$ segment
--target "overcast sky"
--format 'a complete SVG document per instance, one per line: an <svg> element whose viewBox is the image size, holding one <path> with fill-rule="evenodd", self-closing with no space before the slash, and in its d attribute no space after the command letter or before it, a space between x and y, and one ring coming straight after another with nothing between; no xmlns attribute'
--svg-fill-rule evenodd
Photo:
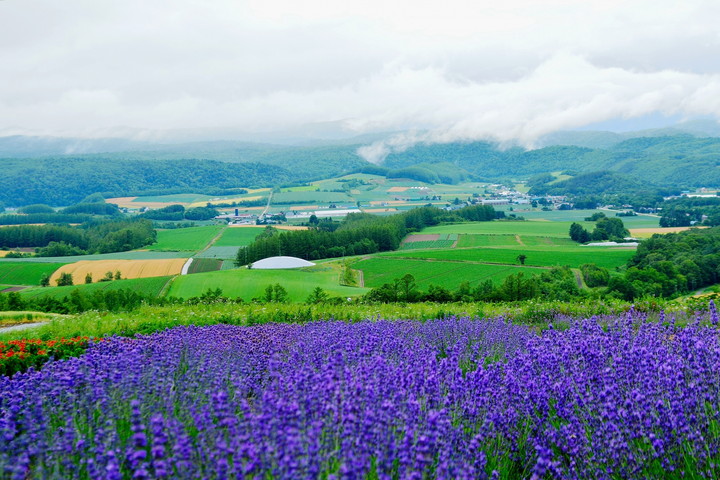
<svg viewBox="0 0 720 480"><path fill-rule="evenodd" d="M240 131L292 130L303 125L333 123L350 134L415 129L434 141L482 138L517 139L528 144L543 134L616 119L720 116L720 3L716 0L442 0L423 1L261 0L0 0L0 136L15 133L87 136L137 134L178 129Z"/></svg>

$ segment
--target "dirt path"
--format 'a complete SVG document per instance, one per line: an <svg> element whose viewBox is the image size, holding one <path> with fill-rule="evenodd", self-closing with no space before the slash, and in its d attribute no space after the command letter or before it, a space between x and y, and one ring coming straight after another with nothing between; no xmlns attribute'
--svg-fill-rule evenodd
<svg viewBox="0 0 720 480"><path fill-rule="evenodd" d="M228 227L226 224L208 243L206 246L199 251L194 254L197 255L204 252L214 245L217 241L223 234Z"/></svg>
<svg viewBox="0 0 720 480"><path fill-rule="evenodd" d="M361 270L354 269L352 270L358 273L358 279L357 277L359 287L365 287L364 276L364 272Z"/></svg>
<svg viewBox="0 0 720 480"><path fill-rule="evenodd" d="M571 269L575 277L578 287L578 288L582 289L586 287L585 286L582 275L581 271L577 269Z"/></svg>
<svg viewBox="0 0 720 480"><path fill-rule="evenodd" d="M266 214L270 208L271 202L273 195L274 192L271 190L270 194L268 197L268 201L261 215L261 216Z"/></svg>
<svg viewBox="0 0 720 480"><path fill-rule="evenodd" d="M516 234L515 237L516 242L522 246L526 246L519 235Z"/></svg>
<svg viewBox="0 0 720 480"><path fill-rule="evenodd" d="M179 275L175 275L170 278L161 289L158 294L158 298L162 298L167 295L172 284L178 276Z"/></svg>

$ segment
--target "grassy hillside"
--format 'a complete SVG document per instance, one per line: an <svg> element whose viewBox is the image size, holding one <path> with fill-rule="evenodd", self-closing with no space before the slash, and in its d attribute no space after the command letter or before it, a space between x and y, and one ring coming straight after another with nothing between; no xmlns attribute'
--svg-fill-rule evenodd
<svg viewBox="0 0 720 480"><path fill-rule="evenodd" d="M203 248L222 230L223 226L203 226L178 229L162 230L157 230L157 243L147 247L147 250L156 251L196 251Z"/></svg>
<svg viewBox="0 0 720 480"><path fill-rule="evenodd" d="M457 288L460 283L467 281L474 286L486 280L491 280L496 283L502 282L508 275L522 272L527 275L533 275L539 273L541 269L511 265L492 265L462 262L428 261L427 260L378 256L354 263L353 268L363 271L365 284L366 287L378 287L385 283L392 283L395 279L407 274L413 275L417 286L422 290L427 290L430 285L442 286L451 290Z"/></svg>
<svg viewBox="0 0 720 480"><path fill-rule="evenodd" d="M550 267L567 265L571 267L577 267L586 263L594 263L601 267L612 268L624 265L634 253L634 249L625 249L605 247L584 247L580 246L572 247L564 246L558 247L534 246L487 248L470 248L464 249L397 252L382 254L383 256L464 262L476 262L519 265L518 255L522 254L526 255L525 265Z"/></svg>
<svg viewBox="0 0 720 480"><path fill-rule="evenodd" d="M84 293L90 293L101 290L111 290L130 289L138 293L149 296L158 296L165 285L172 277L156 277L121 280L88 284L74 285L76 286L36 288L24 290L20 293L23 297L32 298L47 296L55 298L62 298L69 295L74 289L78 289Z"/></svg>
<svg viewBox="0 0 720 480"><path fill-rule="evenodd" d="M195 274L177 277L171 286L168 295L181 298L187 298L199 295L209 289L222 288L223 295L232 298L239 297L246 301L263 296L266 287L277 283L283 286L287 291L291 301L304 301L316 286L322 287L330 296L353 297L366 293L367 289L356 287L348 287L339 285L339 274L338 269L327 265L317 265L319 266L296 270L259 270L239 269Z"/></svg>
<svg viewBox="0 0 720 480"><path fill-rule="evenodd" d="M259 234L266 228L264 227L229 227L224 230L222 236L213 245L217 247L230 246L238 247L248 245L255 239L255 237Z"/></svg>
<svg viewBox="0 0 720 480"><path fill-rule="evenodd" d="M49 276L58 269L64 265L63 263L41 263L19 262L2 262L0 265L0 283L11 285L39 285L44 274Z"/></svg>

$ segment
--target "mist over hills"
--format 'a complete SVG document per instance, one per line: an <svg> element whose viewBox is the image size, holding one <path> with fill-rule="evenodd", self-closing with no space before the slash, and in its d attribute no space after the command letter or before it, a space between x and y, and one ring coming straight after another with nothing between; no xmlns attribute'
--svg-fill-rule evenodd
<svg viewBox="0 0 720 480"><path fill-rule="evenodd" d="M2 202L9 206L37 202L64 205L76 200L73 190L82 189L82 196L97 191L122 195L179 191L185 189L199 192L244 186L270 186L321 179L359 171L370 171L393 178L407 177L428 182L454 183L466 180L528 179L534 175L558 171L572 175L608 171L618 174L610 177L627 186L640 182L652 187L687 188L720 185L720 129L716 122L687 122L672 127L634 132L611 132L589 131L558 132L541 140L549 145L530 150L517 146L504 146L488 141L440 143L418 143L388 154L380 166L371 164L358 153L359 148L392 134L330 139L305 139L295 145L226 140L162 143L146 140L111 138L90 139L16 136L0 137L0 158L4 164Z"/></svg>

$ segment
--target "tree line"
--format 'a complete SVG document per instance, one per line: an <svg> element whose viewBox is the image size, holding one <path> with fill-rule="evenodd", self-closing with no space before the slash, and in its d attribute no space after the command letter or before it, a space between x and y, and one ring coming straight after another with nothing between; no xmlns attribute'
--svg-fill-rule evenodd
<svg viewBox="0 0 720 480"><path fill-rule="evenodd" d="M572 240L581 243L586 243L590 241L616 241L621 242L631 234L625 227L621 219L606 217L602 212L585 219L589 221L596 221L594 229L590 232L578 223L574 222L570 225L569 235Z"/></svg>
<svg viewBox="0 0 720 480"><path fill-rule="evenodd" d="M185 220L198 221L211 219L219 215L219 211L209 203L204 207L195 207L186 209L182 204L174 204L158 209L149 210L137 216L139 217L159 221L180 221Z"/></svg>
<svg viewBox="0 0 720 480"><path fill-rule="evenodd" d="M3 159L3 174L0 178L0 201L8 205L25 205L37 203L47 203L54 206L69 205L79 202L89 194L98 192L107 197L150 194L189 193L187 192L214 194L227 191L237 191L237 185L252 187L271 185L290 181L293 176L287 169L278 166L256 163L230 163L198 159L170 160L129 160L122 158L113 159L88 157L79 158Z"/></svg>
<svg viewBox="0 0 720 480"><path fill-rule="evenodd" d="M720 226L707 229L691 229L683 232L660 235L656 234L640 243L634 256L629 260L627 270L624 274L611 277L608 286L609 293L628 300L644 297L674 297L681 294L694 291L716 283L720 280Z"/></svg>
<svg viewBox="0 0 720 480"><path fill-rule="evenodd" d="M0 246L7 248L30 248L35 247L38 256L59 256L78 255L96 253L108 253L132 250L154 243L156 239L156 233L150 220L144 219L132 219L112 221L92 221L76 227L65 225L23 225L0 228Z"/></svg>
<svg viewBox="0 0 720 480"><path fill-rule="evenodd" d="M261 259L276 256L293 256L308 260L374 253L380 251L396 250L405 236L409 233L444 222L471 221L490 221L504 216L504 212L496 212L491 206L485 205L469 206L450 212L433 207L421 207L391 216L380 216L363 213L351 213L341 223L323 219L308 230L290 231L283 232L272 228L267 229L249 245L239 249L235 262L238 266L246 265Z"/></svg>

